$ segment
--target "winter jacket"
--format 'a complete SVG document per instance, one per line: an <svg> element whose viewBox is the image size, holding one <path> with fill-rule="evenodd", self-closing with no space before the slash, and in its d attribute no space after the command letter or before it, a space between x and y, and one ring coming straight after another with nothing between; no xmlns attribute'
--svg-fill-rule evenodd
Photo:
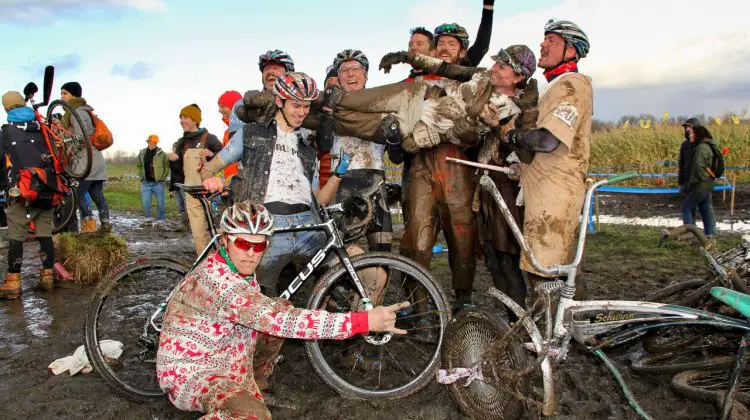
<svg viewBox="0 0 750 420"><path fill-rule="evenodd" d="M35 119L33 112L29 107L11 109L8 114L9 124L3 125L0 135L0 188L4 191L10 186L16 184L19 170L23 168L36 167L52 167L52 160L41 131L40 125ZM29 153L20 153L18 149L13 150L13 145L23 143L31 146L22 148ZM14 159L14 152L20 161L15 166L7 167L8 159Z"/></svg>
<svg viewBox="0 0 750 420"><path fill-rule="evenodd" d="M693 152L693 144L689 140L685 140L681 145L679 155L678 178L678 185L682 186L686 183L690 169L691 159Z"/></svg>
<svg viewBox="0 0 750 420"><path fill-rule="evenodd" d="M157 147L152 161L154 173L154 178L156 182L161 182L165 181L170 169L169 161L166 153L161 149ZM146 170L144 162L145 158L145 153L148 148L144 148L139 153L137 167L139 171L139 175L142 182L146 181Z"/></svg>
<svg viewBox="0 0 750 420"><path fill-rule="evenodd" d="M705 139L698 143L694 147L690 167L690 171L685 185L688 193L694 192L709 193L713 190L714 178L708 171L711 167L713 160L713 151L712 146L717 147L713 139Z"/></svg>

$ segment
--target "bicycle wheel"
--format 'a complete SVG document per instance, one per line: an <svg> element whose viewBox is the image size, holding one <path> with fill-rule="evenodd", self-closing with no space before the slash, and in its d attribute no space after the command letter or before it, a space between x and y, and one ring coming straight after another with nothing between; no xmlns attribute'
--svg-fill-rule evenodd
<svg viewBox="0 0 750 420"><path fill-rule="evenodd" d="M82 179L87 177L92 167L92 146L84 130L84 125L80 117L69 104L61 100L55 100L49 104L46 117L46 124L51 136L50 140L56 156L60 159L60 163L63 169L70 177ZM64 118L67 112L70 116L70 122L66 123Z"/></svg>
<svg viewBox="0 0 750 420"><path fill-rule="evenodd" d="M677 373L689 370L700 370L724 368L728 368L732 366L735 360L735 356L729 355L737 350L736 348L719 347L711 346L692 346L677 351L655 354L647 354L636 360L632 363L631 368L635 371L641 373L655 374L668 373Z"/></svg>
<svg viewBox="0 0 750 420"><path fill-rule="evenodd" d="M672 327L666 327L648 331L642 342L643 348L649 353L659 353L672 352L685 347L700 340L707 333L695 327L687 326L683 327L677 326Z"/></svg>
<svg viewBox="0 0 750 420"><path fill-rule="evenodd" d="M514 336L508 324L500 318L497 313L481 309L462 310L448 326L442 357L443 365L445 369L460 368L469 368L481 363L483 378L474 380L467 385L463 379L447 385L451 396L464 413L472 418L483 419L511 419L520 418L524 409L524 401L528 386L528 376L519 372L528 367L519 335Z"/></svg>
<svg viewBox="0 0 750 420"><path fill-rule="evenodd" d="M149 319L175 286L189 272L189 267L186 263L168 258L160 259L143 259L120 266L105 277L94 291L86 314L85 333L85 350L93 368L111 389L119 395L140 402L163 397L163 393L159 387L155 372L155 362L159 333L149 324ZM114 362L105 358L98 344L103 339L117 340L123 344L123 352L118 361ZM160 324L160 318L155 323Z"/></svg>
<svg viewBox="0 0 750 420"><path fill-rule="evenodd" d="M385 269L386 280L379 305L389 305L408 300L414 305L399 312L396 326L409 331L408 335L392 335L388 341L383 334L359 335L346 340L337 341L331 340L309 341L305 343L306 352L314 369L324 382L345 397L357 399L394 399L408 396L418 391L432 381L439 366L439 357L444 331L448 321L449 308L445 297L430 274L415 262L407 258L384 252L373 252L359 255L351 259L354 269L358 271L368 268ZM344 312L357 310L357 295L350 278L344 267L339 263L326 273L318 283L308 303L308 308ZM374 341L383 339L379 345Z"/></svg>
<svg viewBox="0 0 750 420"><path fill-rule="evenodd" d="M71 188L71 193L65 196L62 203L54 208L53 217L53 228L52 232L53 234L61 232L75 214L77 201L78 198L76 189Z"/></svg>
<svg viewBox="0 0 750 420"><path fill-rule="evenodd" d="M680 373L673 377L672 382L672 386L675 392L687 398L695 398L711 402L723 401L727 390L729 381L731 374L731 369L724 369L722 370L693 370ZM745 405L750 404L750 370L746 366L742 377L738 386L738 391L735 399Z"/></svg>

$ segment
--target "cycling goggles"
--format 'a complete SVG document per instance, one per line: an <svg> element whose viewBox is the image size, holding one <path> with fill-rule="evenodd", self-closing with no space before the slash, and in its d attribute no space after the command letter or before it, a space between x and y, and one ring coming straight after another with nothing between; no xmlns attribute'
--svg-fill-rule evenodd
<svg viewBox="0 0 750 420"><path fill-rule="evenodd" d="M233 243L235 247L244 252L248 252L251 248L255 253L261 253L265 251L270 241L266 240L259 242L255 242L249 241L239 237L232 235L228 235L229 241Z"/></svg>
<svg viewBox="0 0 750 420"><path fill-rule="evenodd" d="M496 57L500 61L510 66L513 70L516 73L523 76L526 76L524 72L521 67L505 49L501 49Z"/></svg>

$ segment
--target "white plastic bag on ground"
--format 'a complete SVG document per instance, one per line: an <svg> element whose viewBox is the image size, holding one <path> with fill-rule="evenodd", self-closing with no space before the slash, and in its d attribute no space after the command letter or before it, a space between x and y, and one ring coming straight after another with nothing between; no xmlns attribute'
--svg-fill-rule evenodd
<svg viewBox="0 0 750 420"><path fill-rule="evenodd" d="M86 354L84 346L79 346L72 355L61 358L54 361L48 367L54 375L58 375L69 370L71 376L80 372L87 373L91 372L92 368ZM104 356L113 359L118 359L121 355L123 351L123 343L113 340L103 340L98 343Z"/></svg>

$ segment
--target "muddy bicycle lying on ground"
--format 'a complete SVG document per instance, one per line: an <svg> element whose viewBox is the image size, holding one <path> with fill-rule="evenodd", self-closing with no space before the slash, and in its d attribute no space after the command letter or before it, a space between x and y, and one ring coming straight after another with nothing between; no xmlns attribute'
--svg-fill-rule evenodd
<svg viewBox="0 0 750 420"><path fill-rule="evenodd" d="M566 281L556 280L542 284L536 288L539 296L527 311L502 292L491 287L490 294L515 313L519 320L511 327L494 311L476 308L462 311L449 325L442 354L443 366L447 371L441 382L448 383L451 395L465 413L475 418L492 419L518 418L525 409L536 408L545 416L554 415L556 404L553 371L554 364L566 358L572 339L586 347L608 367L631 405L641 417L650 418L636 402L613 363L604 354L603 349L630 342L641 337L649 330L679 326L709 327L740 332L743 336L735 357L735 369L724 375L727 379L717 391L716 381L690 381L697 387L706 382L714 394L719 394L723 405L723 418L728 418L734 401L741 384L745 354L750 343L750 323L745 319L738 319L685 307L649 302L627 301L574 301L577 269L581 261L586 237L586 218L582 217L575 256L571 264L548 267L541 266L527 245L505 202L490 177L484 174L479 182L495 199L521 247L529 256L535 268L544 273L567 277ZM600 186L632 178L638 173L632 172L596 182L588 188L582 215L588 214L592 193ZM530 396L530 379L538 377L540 372L542 381L541 403ZM735 292L716 287L713 292L723 297ZM560 298L555 312L553 302L558 294ZM730 306L738 306L738 301L726 300ZM750 316L750 304L745 309L744 316Z"/></svg>
<svg viewBox="0 0 750 420"><path fill-rule="evenodd" d="M381 398L400 398L417 392L430 382L438 368L443 334L448 322L448 306L446 298L429 272L412 260L390 253L368 252L352 257L346 253L346 244L363 236L373 217L373 204L379 184L344 203L319 208L321 222L275 229L277 233L317 230L326 232L327 242L281 294L281 298L291 298L319 267L328 266L319 278L307 303L307 308L341 312L369 310L378 305L386 305L407 300L413 305L398 314L396 326L411 332L427 329L434 332L434 340L418 340L416 335L371 334L340 341L305 341L305 350L314 369L323 381L345 397L362 399ZM94 292L87 312L85 328L85 349L93 367L111 389L120 395L138 401L165 397L156 379L155 362L162 316L177 284L191 269L188 264L171 258L140 259L119 267L102 280ZM219 195L206 192L202 186L180 186L184 191L201 201L213 239L192 266L196 265L213 250L218 237L210 201ZM376 302L372 301L357 272L372 268L385 271L386 280ZM98 344L104 338L123 342L123 353L117 361L106 358ZM346 216L351 212L360 214L355 221ZM338 261L329 261L326 257L334 253Z"/></svg>

